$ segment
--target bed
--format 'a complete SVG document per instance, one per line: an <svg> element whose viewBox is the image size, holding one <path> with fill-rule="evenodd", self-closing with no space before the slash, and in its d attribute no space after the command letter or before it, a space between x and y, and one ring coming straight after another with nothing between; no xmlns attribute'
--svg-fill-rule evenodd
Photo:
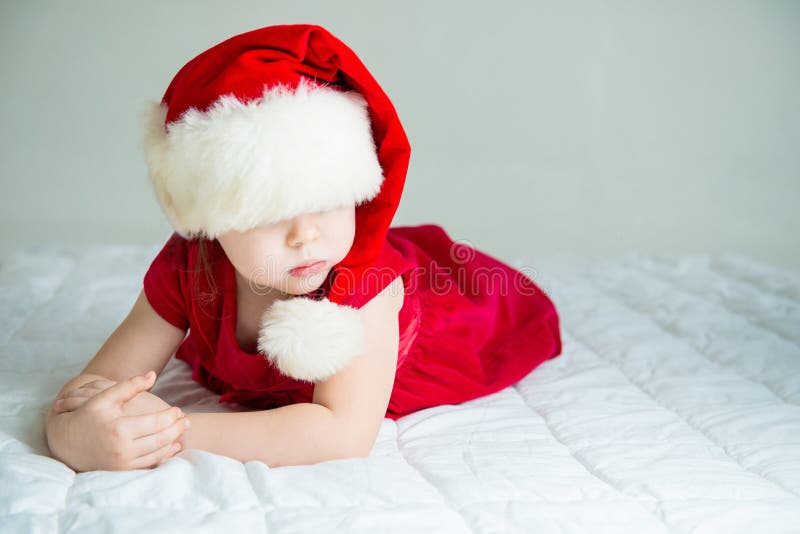
<svg viewBox="0 0 800 534"><path fill-rule="evenodd" d="M160 246L46 246L19 249L0 265L0 501L0 532L277 532L616 533L799 533L800 521L800 275L736 254L707 254L676 257L638 253L548 267L532 258L518 258L510 264L525 270L551 296L562 317L563 352L508 389L467 403L430 408L394 421L385 419L370 457L272 469L262 462L243 463L200 450L185 450L154 470L75 472L48 456L43 430L44 415L58 388L82 369L134 303L145 270ZM236 410L235 405L219 405L217 396L191 381L189 365L172 358L152 391L188 412Z"/></svg>

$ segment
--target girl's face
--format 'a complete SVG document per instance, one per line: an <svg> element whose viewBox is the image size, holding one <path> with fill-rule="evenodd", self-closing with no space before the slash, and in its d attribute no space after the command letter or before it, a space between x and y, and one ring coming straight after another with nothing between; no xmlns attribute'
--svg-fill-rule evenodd
<svg viewBox="0 0 800 534"><path fill-rule="evenodd" d="M355 234L355 206L351 204L344 207L326 211L302 214L293 218L254 228L244 232L232 230L220 235L217 239L228 258L237 271L239 280L247 284L254 294L271 295L277 290L286 294L301 295L317 289L325 280L331 268L345 257L351 248ZM311 261L320 261L325 263L303 272L291 271L296 267Z"/></svg>

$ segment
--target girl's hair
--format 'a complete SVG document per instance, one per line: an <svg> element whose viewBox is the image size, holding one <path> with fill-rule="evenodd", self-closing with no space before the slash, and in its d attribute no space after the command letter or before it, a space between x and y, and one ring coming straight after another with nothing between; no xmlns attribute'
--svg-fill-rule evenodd
<svg viewBox="0 0 800 534"><path fill-rule="evenodd" d="M194 268L193 273L194 273L193 280L194 278L193 290L199 302L206 303L214 300L219 293L213 275L213 265L209 260L209 256L207 252L207 241L203 238L197 239L198 245L197 263ZM204 273L211 291L207 293L200 293L199 288L199 273Z"/></svg>

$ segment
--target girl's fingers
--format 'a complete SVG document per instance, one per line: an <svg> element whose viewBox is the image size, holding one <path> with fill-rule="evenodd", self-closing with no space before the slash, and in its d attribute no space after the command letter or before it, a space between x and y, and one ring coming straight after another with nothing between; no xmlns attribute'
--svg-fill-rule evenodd
<svg viewBox="0 0 800 534"><path fill-rule="evenodd" d="M150 371L144 375L135 376L120 382L108 388L94 396L92 400L96 399L100 402L111 401L120 404L129 400L136 396L140 392L148 390L154 383L156 372Z"/></svg>
<svg viewBox="0 0 800 534"><path fill-rule="evenodd" d="M53 405L53 409L56 413L60 413L75 410L87 402L87 398L81 397L67 397L57 401Z"/></svg>
<svg viewBox="0 0 800 534"><path fill-rule="evenodd" d="M173 443L169 443L154 451L138 457L131 461L131 469L140 469L154 467L159 465L168 458L177 453L179 449L173 449Z"/></svg>
<svg viewBox="0 0 800 534"><path fill-rule="evenodd" d="M95 384L102 381L94 381L83 385L77 388L70 390L66 393L56 398L56 400L68 397L80 396L84 397L88 396L92 396L102 391L114 383L108 382L109 386L102 387L101 385L95 386L89 384Z"/></svg>
<svg viewBox="0 0 800 534"><path fill-rule="evenodd" d="M157 434L163 430L168 428L179 419L183 418L183 414L180 408L171 406L161 411L152 413L129 416L125 416L121 418L129 436L135 440L151 435Z"/></svg>
<svg viewBox="0 0 800 534"><path fill-rule="evenodd" d="M61 397L61 399L65 398L76 397L90 397L95 395L101 391L100 389L81 387L76 389L71 390Z"/></svg>
<svg viewBox="0 0 800 534"><path fill-rule="evenodd" d="M171 443L167 450L167 454L158 462L157 466L159 466L167 460L177 455L182 449L182 445L178 442Z"/></svg>
<svg viewBox="0 0 800 534"><path fill-rule="evenodd" d="M99 380L94 380L86 383L81 386L81 388L90 388L94 389L103 390L116 384L118 382L114 381L107 380L101 379L97 379Z"/></svg>
<svg viewBox="0 0 800 534"><path fill-rule="evenodd" d="M181 417L166 428L159 432L135 439L132 444L132 452L134 456L146 455L152 451L157 450L176 441L183 433L187 429L186 424L187 418Z"/></svg>
<svg viewBox="0 0 800 534"><path fill-rule="evenodd" d="M117 383L117 381L101 379L99 379L87 383L86 385L93 387L102 388L106 388L111 386Z"/></svg>

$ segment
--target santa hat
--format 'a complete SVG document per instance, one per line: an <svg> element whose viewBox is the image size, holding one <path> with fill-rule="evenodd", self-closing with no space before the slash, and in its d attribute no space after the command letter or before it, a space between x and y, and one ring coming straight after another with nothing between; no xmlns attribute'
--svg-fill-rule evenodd
<svg viewBox="0 0 800 534"><path fill-rule="evenodd" d="M273 303L262 317L258 347L283 374L302 380L318 381L337 373L364 350L364 330L357 310L391 282L391 276L366 276L368 268L380 265L392 252L385 237L402 195L410 154L409 142L392 103L354 51L320 25L295 24L264 27L232 37L199 54L177 72L160 102L151 103L143 116L143 145L150 179L159 202L174 229L185 238L214 239L229 230L243 231L305 213L355 204L355 238L348 255L332 269L326 298L318 291Z"/></svg>

